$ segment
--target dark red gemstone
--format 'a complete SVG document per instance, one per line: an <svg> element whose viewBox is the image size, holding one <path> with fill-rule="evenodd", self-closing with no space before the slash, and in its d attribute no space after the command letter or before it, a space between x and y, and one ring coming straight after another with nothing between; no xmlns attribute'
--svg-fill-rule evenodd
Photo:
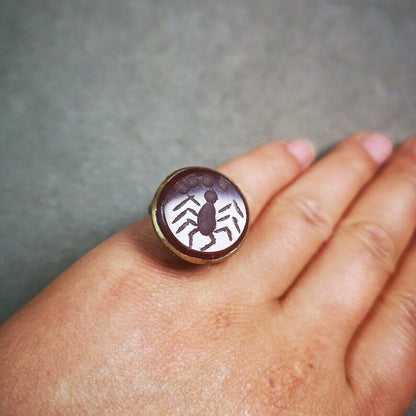
<svg viewBox="0 0 416 416"><path fill-rule="evenodd" d="M197 263L213 262L222 260L237 249L243 240L248 229L249 219L248 207L244 197L239 189L227 178L218 172L210 169L198 167L190 167L175 172L166 179L156 193L152 206L154 211L152 217L157 232L162 234L162 240L171 249L186 260Z"/></svg>

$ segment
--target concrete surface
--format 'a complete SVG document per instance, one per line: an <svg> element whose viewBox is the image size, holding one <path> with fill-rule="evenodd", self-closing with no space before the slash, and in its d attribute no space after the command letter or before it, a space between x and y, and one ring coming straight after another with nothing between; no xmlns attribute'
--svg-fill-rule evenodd
<svg viewBox="0 0 416 416"><path fill-rule="evenodd" d="M3 0L0 5L0 306L0 321L5 319L84 253L112 233L145 215L154 190L162 178L176 168L191 164L214 166L271 138L309 137L323 151L349 133L359 129L377 129L388 133L398 141L416 130L416 2L407 0L293 0L289 1L261 0L194 1L164 0L135 1L131 0Z"/></svg>

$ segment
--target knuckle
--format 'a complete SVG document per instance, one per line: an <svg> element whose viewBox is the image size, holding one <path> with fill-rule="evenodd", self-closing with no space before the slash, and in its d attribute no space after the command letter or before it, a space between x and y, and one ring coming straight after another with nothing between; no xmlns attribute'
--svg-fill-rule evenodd
<svg viewBox="0 0 416 416"><path fill-rule="evenodd" d="M338 166L345 166L348 170L348 175L352 177L356 176L359 179L363 177L367 177L370 173L374 171L375 163L369 155L358 139L354 140L349 140L342 145L339 149L338 157L339 159L337 162Z"/></svg>
<svg viewBox="0 0 416 416"><path fill-rule="evenodd" d="M412 194L416 195L416 173L413 168L412 170L408 170L400 174L400 182L404 184L402 185L407 188L408 191Z"/></svg>
<svg viewBox="0 0 416 416"><path fill-rule="evenodd" d="M416 165L414 162L414 156L403 153L396 157L395 163L392 163L388 171L388 175L390 179L395 185L399 187L403 187L402 191L410 193L412 195L416 195Z"/></svg>
<svg viewBox="0 0 416 416"><path fill-rule="evenodd" d="M370 220L367 219L363 220L345 221L341 226L342 229L353 237L359 245L359 252L362 253L362 256L369 257L369 260L383 266L388 273L393 273L395 266L395 259L397 251L397 247L396 240L392 232L387 227Z"/></svg>
<svg viewBox="0 0 416 416"><path fill-rule="evenodd" d="M282 200L283 204L289 208L298 218L303 223L309 227L314 229L321 234L327 239L331 233L333 226L331 218L324 206L323 201L315 195L307 194L296 194L287 197Z"/></svg>
<svg viewBox="0 0 416 416"><path fill-rule="evenodd" d="M348 166L349 175L356 175L361 177L362 175L367 173L371 167L372 164L369 161L368 157L363 157L365 152L362 146L351 148L352 152L343 152L340 156L341 159L340 163L343 166Z"/></svg>
<svg viewBox="0 0 416 416"><path fill-rule="evenodd" d="M382 297L382 302L388 306L388 310L392 310L397 313L400 324L400 328L406 335L411 337L412 345L414 345L414 341L416 338L416 290L404 290L396 289L390 291Z"/></svg>

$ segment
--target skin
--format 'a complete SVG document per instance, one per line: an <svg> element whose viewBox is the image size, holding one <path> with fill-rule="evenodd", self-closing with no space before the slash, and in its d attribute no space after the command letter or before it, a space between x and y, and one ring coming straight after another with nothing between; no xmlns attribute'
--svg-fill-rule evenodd
<svg viewBox="0 0 416 416"><path fill-rule="evenodd" d="M405 141L381 168L379 158L370 156L362 143L374 133L358 133L342 142L327 155L308 168L309 159L300 163L288 150L287 141L271 142L222 166L220 170L236 182L247 197L252 221L246 240L238 253L221 264L209 266L187 264L170 253L158 240L148 217L114 235L80 259L2 326L0 330L0 415L234 415L403 415L416 393L416 138Z"/></svg>

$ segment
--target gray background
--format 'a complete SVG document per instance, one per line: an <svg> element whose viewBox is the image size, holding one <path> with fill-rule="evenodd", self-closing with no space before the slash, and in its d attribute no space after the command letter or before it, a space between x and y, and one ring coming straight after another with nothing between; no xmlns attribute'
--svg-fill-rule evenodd
<svg viewBox="0 0 416 416"><path fill-rule="evenodd" d="M111 0L36 1L2 0L0 4L0 294L0 321L5 319L85 252L114 232L145 215L154 190L163 177L176 168L192 164L214 166L272 138L308 137L322 152L346 135L358 129L377 129L389 134L398 142L416 130L416 2L412 0L297 0L283 1L263 0L145 1Z"/></svg>

